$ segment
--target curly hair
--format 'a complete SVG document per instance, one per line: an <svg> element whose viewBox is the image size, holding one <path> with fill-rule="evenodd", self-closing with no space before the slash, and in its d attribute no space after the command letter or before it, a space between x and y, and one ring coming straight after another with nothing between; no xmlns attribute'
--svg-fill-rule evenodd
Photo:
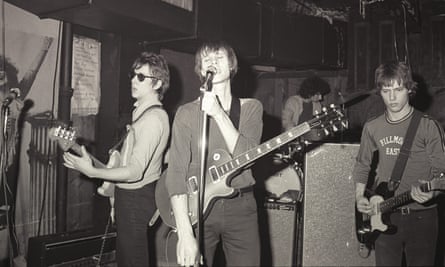
<svg viewBox="0 0 445 267"><path fill-rule="evenodd" d="M0 71L2 71L4 76L0 77L3 81L6 76L7 79L8 87L12 88L14 87L18 87L19 82L18 81L18 70L16 66L7 58L3 57L5 56L0 55Z"/></svg>
<svg viewBox="0 0 445 267"><path fill-rule="evenodd" d="M318 76L314 75L305 79L301 84L299 93L301 97L307 99L319 93L322 95L326 95L326 94L330 93L331 90L329 84L323 79Z"/></svg>
<svg viewBox="0 0 445 267"><path fill-rule="evenodd" d="M150 66L151 74L159 79L162 83L162 84L158 91L159 97L161 101L168 88L170 84L170 74L167 62L163 56L155 53L144 51L136 58L131 68L132 71L141 67L146 64Z"/></svg>

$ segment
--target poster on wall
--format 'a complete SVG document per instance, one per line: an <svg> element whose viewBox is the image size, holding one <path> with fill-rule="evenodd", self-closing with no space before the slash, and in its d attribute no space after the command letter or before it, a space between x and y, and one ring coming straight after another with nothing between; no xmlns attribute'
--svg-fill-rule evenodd
<svg viewBox="0 0 445 267"><path fill-rule="evenodd" d="M73 115L85 116L92 115L97 115L99 109L100 97L100 52L101 44L97 40L78 35L73 35L73 49L72 72L72 87L74 90L71 105L71 110Z"/></svg>

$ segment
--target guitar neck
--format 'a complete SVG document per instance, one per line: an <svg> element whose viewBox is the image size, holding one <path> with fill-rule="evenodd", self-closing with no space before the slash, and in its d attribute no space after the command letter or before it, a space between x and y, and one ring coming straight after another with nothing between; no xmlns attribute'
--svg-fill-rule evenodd
<svg viewBox="0 0 445 267"><path fill-rule="evenodd" d="M388 199L380 203L379 209L381 213L385 213L390 211L393 209L409 203L413 201L412 197L411 196L411 190L407 191L406 191L401 194L394 197ZM428 183L423 184L419 187L423 192L427 192L431 191L431 185L428 181Z"/></svg>
<svg viewBox="0 0 445 267"><path fill-rule="evenodd" d="M241 154L229 161L217 166L218 174L223 175L232 172L245 166L251 163L257 159L263 156L285 144L310 131L312 127L309 122L305 122L276 137L271 139L264 143Z"/></svg>
<svg viewBox="0 0 445 267"><path fill-rule="evenodd" d="M106 168L106 165L104 164L99 160L90 154L89 155L92 160L94 165L99 168ZM75 143L69 148L77 154L80 155L82 155L81 146L76 143Z"/></svg>

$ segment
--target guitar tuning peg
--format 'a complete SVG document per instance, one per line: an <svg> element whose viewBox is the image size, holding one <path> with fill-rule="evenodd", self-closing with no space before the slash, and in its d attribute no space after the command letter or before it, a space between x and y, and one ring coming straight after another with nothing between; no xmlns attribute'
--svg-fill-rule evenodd
<svg viewBox="0 0 445 267"><path fill-rule="evenodd" d="M76 131L72 130L74 131L69 131L69 140L74 140L76 133Z"/></svg>
<svg viewBox="0 0 445 267"><path fill-rule="evenodd" d="M54 134L55 136L59 136L61 128L61 126L59 126L54 129Z"/></svg>
<svg viewBox="0 0 445 267"><path fill-rule="evenodd" d="M331 133L326 129L328 128L323 128L323 131L326 137L327 136Z"/></svg>
<svg viewBox="0 0 445 267"><path fill-rule="evenodd" d="M336 127L335 123L333 123L332 126L333 131L336 132L339 130L337 126Z"/></svg>

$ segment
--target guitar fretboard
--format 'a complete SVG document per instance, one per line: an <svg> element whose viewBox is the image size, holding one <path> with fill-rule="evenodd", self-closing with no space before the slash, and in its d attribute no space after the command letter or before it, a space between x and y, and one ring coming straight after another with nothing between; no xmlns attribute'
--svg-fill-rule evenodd
<svg viewBox="0 0 445 267"><path fill-rule="evenodd" d="M403 205L407 204L413 200L411 196L411 191L407 191L403 193L394 197L388 199L380 203L379 208L381 212L381 213L385 213ZM430 191L430 183L425 183L420 186L420 188L423 192L427 192Z"/></svg>
<svg viewBox="0 0 445 267"><path fill-rule="evenodd" d="M309 131L311 128L310 124L306 122L301 124L282 134L263 143L262 144L239 155L233 159L226 162L222 164L217 167L218 173L221 176L243 167L272 151L285 144L291 141Z"/></svg>

